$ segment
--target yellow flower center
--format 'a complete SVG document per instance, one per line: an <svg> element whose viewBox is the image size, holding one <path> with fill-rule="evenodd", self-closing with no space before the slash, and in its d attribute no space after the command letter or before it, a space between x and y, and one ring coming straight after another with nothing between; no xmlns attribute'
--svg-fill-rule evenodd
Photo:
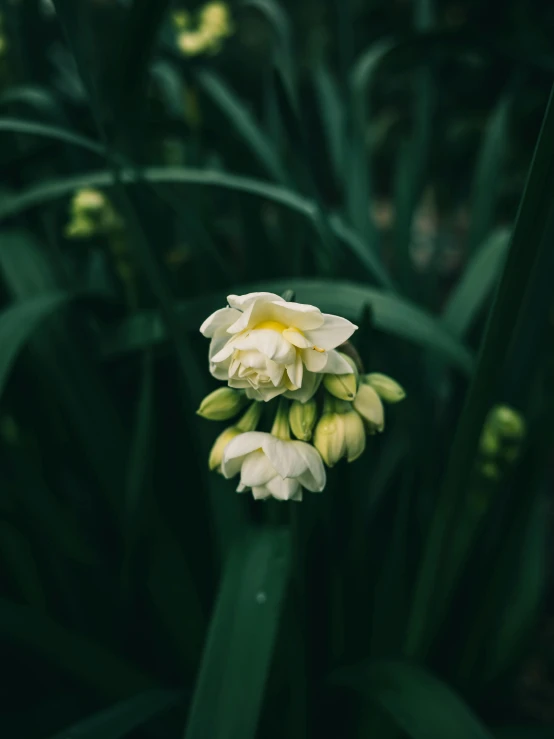
<svg viewBox="0 0 554 739"><path fill-rule="evenodd" d="M287 327L283 324L279 322L271 320L267 320L258 324L253 328L258 329L268 329L276 331L283 334Z"/></svg>

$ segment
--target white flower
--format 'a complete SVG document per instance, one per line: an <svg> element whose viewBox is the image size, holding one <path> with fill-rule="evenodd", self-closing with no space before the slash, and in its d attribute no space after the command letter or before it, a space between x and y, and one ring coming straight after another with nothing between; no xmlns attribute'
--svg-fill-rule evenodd
<svg viewBox="0 0 554 739"><path fill-rule="evenodd" d="M357 327L346 319L323 313L316 307L283 300L279 295L261 292L240 296L228 295L229 307L216 311L202 325L200 330L203 335L212 339L209 352L211 373L215 378L228 381L230 387L244 389L249 398L268 401L279 395L305 402L313 396L322 378L323 373L352 374L352 366L334 349L349 338Z"/></svg>
<svg viewBox="0 0 554 739"><path fill-rule="evenodd" d="M257 499L272 497L282 500L302 501L302 487L314 493L322 491L326 482L326 475L321 457L314 447L304 442L279 439L271 434L253 431L241 434L228 443L225 448L222 465L222 472L226 478L231 478L240 472L241 478L237 491L242 492L248 488L252 489L253 496Z"/></svg>

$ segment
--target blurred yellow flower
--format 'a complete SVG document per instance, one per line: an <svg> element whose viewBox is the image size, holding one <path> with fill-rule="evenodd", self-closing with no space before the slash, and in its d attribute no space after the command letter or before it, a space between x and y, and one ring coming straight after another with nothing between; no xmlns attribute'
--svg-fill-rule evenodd
<svg viewBox="0 0 554 739"><path fill-rule="evenodd" d="M179 50L186 56L194 56L204 53L215 53L220 49L222 41L233 33L233 29L228 6L222 2L213 2L207 4L200 10L198 23L195 28L191 21L190 16L184 11L179 11L173 14L173 23L179 31L176 41Z"/></svg>

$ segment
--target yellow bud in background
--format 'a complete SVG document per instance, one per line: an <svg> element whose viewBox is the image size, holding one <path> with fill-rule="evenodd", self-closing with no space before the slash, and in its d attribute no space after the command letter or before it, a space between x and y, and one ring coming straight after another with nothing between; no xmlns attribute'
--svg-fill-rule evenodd
<svg viewBox="0 0 554 739"><path fill-rule="evenodd" d="M488 426L485 426L479 441L479 450L484 454L488 456L496 456L500 449L500 441L497 432Z"/></svg>
<svg viewBox="0 0 554 739"><path fill-rule="evenodd" d="M346 456L348 462L353 462L364 452L366 445L366 434L363 422L361 417L356 411L352 410L346 413L340 415L344 426Z"/></svg>
<svg viewBox="0 0 554 739"><path fill-rule="evenodd" d="M219 36L224 36L229 35L232 31L229 10L226 4L222 2L210 2L201 9L200 16L200 26L208 30L212 33Z"/></svg>
<svg viewBox="0 0 554 739"><path fill-rule="evenodd" d="M247 403L247 399L245 395L229 387L221 387L208 395L203 399L199 408L197 414L206 419L216 421L222 421L227 420L235 416Z"/></svg>
<svg viewBox="0 0 554 739"><path fill-rule="evenodd" d="M317 403L313 398L305 403L297 401L292 402L289 412L289 419L290 427L295 437L300 440L307 442L311 439L317 416Z"/></svg>
<svg viewBox="0 0 554 739"><path fill-rule="evenodd" d="M505 405L497 405L491 411L487 419L487 424L495 428L498 434L507 439L521 439L525 436L526 430L526 425L522 415L517 411L509 406Z"/></svg>
<svg viewBox="0 0 554 739"><path fill-rule="evenodd" d="M342 358L346 360L351 366L353 370L352 374L325 374L323 380L324 387L329 393L340 400L351 401L355 398L358 386L358 371L354 360L349 356L339 351Z"/></svg>
<svg viewBox="0 0 554 739"><path fill-rule="evenodd" d="M399 402L405 398L406 394L402 386L387 375L379 373L371 373L363 377L362 381L372 386L382 400L388 403L395 403Z"/></svg>
<svg viewBox="0 0 554 739"><path fill-rule="evenodd" d="M315 429L313 443L315 447L328 467L332 467L344 456L346 447L343 414L339 414L334 413L324 413L317 425Z"/></svg>
<svg viewBox="0 0 554 739"><path fill-rule="evenodd" d="M209 470L214 471L221 472L221 465L225 448L234 438L242 433L242 431L236 427L230 427L223 431L217 438L211 450L209 457Z"/></svg>
<svg viewBox="0 0 554 739"><path fill-rule="evenodd" d="M185 55L190 56L194 56L204 52L209 46L211 39L206 33L201 30L199 31L181 31L177 38L177 45L180 51Z"/></svg>
<svg viewBox="0 0 554 739"><path fill-rule="evenodd" d="M374 433L383 431L385 426L384 417L384 408L381 399L374 388L367 384L362 383L354 400L353 405L355 410L359 413L369 426L370 432Z"/></svg>
<svg viewBox="0 0 554 739"><path fill-rule="evenodd" d="M107 205L107 200L104 194L98 190L86 188L85 189L79 190L74 197L72 205L75 212L91 213L98 212Z"/></svg>

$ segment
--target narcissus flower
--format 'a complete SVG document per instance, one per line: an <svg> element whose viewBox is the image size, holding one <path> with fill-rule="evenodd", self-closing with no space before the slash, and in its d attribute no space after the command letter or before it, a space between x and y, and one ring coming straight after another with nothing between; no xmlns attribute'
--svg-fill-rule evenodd
<svg viewBox="0 0 554 739"><path fill-rule="evenodd" d="M199 328L203 335L212 339L209 352L211 374L218 379L226 380L231 388L244 389L249 398L267 401L279 395L305 402L314 395L324 374L352 374L352 367L335 349L348 339L358 327L346 319L322 312L314 306L286 301L274 293L258 292L240 296L228 295L229 307L216 311Z"/></svg>
<svg viewBox="0 0 554 739"><path fill-rule="evenodd" d="M237 492L242 492L248 489L252 490L254 498L261 499L272 497L282 500L302 501L303 488L313 492L321 492L325 486L326 476L322 460L315 448L308 443L280 439L269 433L257 432L249 432L237 436L228 443L223 454L222 471L225 477L230 478L239 473L241 477Z"/></svg>

